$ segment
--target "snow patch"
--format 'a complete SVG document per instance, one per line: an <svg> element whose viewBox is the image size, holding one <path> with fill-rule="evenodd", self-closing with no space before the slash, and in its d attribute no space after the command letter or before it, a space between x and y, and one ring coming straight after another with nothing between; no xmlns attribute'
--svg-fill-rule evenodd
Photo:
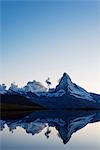
<svg viewBox="0 0 100 150"><path fill-rule="evenodd" d="M60 97L64 95L66 93L65 90L61 89L59 91L50 93L51 92L45 92L41 93L43 92L35 93L39 96L43 96L50 97Z"/></svg>

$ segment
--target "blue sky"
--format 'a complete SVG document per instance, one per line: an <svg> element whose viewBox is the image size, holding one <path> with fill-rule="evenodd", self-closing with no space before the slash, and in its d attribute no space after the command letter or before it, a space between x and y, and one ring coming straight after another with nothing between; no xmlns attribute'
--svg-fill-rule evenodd
<svg viewBox="0 0 100 150"><path fill-rule="evenodd" d="M58 79L62 76L63 72L67 72L71 76L72 80L89 91L92 91L100 93L100 1L63 1L65 2L57 1L48 2L44 1L12 1L6 1L1 3L1 30L2 46L0 52L1 57L2 65L0 81L5 83L9 86L11 82L15 81L18 85L22 86L26 84L27 81L35 79L40 81L43 83L48 76L51 77L51 81L55 84Z"/></svg>

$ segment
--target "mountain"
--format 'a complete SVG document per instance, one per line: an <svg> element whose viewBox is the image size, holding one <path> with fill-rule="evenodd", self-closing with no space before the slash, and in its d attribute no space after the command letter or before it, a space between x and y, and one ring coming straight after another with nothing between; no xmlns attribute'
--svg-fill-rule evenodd
<svg viewBox="0 0 100 150"><path fill-rule="evenodd" d="M64 73L62 78L61 79L59 84L57 85L56 90L58 90L62 89L66 91L68 91L66 92L73 96L77 98L86 99L84 100L94 101L92 96L85 90L79 86L73 83L70 78L68 74Z"/></svg>
<svg viewBox="0 0 100 150"><path fill-rule="evenodd" d="M26 92L30 92L35 93L48 91L46 90L48 89L39 82L34 80L32 82L28 82L27 85L22 89Z"/></svg>
<svg viewBox="0 0 100 150"><path fill-rule="evenodd" d="M3 85L0 85L0 94L5 94L6 92L6 88L5 84L1 84Z"/></svg>
<svg viewBox="0 0 100 150"><path fill-rule="evenodd" d="M70 109L92 109L97 108L95 109L100 109L100 95L96 96L98 94L95 94L95 95L88 92L79 86L73 83L70 78L68 74L64 73L58 85L53 89L51 89L47 92L40 93L39 98L35 100L36 103L40 103L39 104L44 106L48 108L59 109L65 109L63 108ZM30 99L33 101L34 101L34 100Z"/></svg>
<svg viewBox="0 0 100 150"><path fill-rule="evenodd" d="M34 80L32 82L28 82L27 85L22 88L18 88L15 84L11 84L11 87L7 90L6 91L8 95L14 95L14 94L22 96L26 98L30 101L37 104L41 105L43 107L50 109L95 109L100 109L100 95L98 94L90 93L86 91L86 90L72 82L72 81L68 74L66 73L64 73L59 83L54 89L49 89L47 92L47 90L41 83ZM3 94L5 94L4 92Z"/></svg>
<svg viewBox="0 0 100 150"><path fill-rule="evenodd" d="M18 88L17 84L16 86L15 83L12 83L9 89L8 88L8 92L11 93L9 94L16 93L22 94L28 92L34 93L38 93L39 92L40 93L48 90L47 89L47 88L40 83L40 82L33 80L31 83L31 81L26 84L28 85L26 85L22 88Z"/></svg>
<svg viewBox="0 0 100 150"><path fill-rule="evenodd" d="M7 111L8 110L30 110L35 109L33 110L38 109L43 109L45 108L40 105L34 102L32 102L28 99L20 95L16 94L10 95L6 93L7 94L1 94L0 97L0 109L3 110Z"/></svg>

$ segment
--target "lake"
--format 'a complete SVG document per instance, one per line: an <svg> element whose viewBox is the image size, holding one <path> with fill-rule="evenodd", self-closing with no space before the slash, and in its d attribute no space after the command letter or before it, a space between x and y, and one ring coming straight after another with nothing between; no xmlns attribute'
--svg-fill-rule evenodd
<svg viewBox="0 0 100 150"><path fill-rule="evenodd" d="M46 111L41 110L43 111L25 112L2 112L1 114L0 127L0 144L1 150L52 150L100 150L100 112L98 111L75 111L71 110L67 111Z"/></svg>

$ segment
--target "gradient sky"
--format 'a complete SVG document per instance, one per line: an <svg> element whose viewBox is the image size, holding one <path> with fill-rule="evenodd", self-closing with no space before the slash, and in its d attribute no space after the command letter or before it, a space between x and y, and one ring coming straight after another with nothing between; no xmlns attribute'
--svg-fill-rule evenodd
<svg viewBox="0 0 100 150"><path fill-rule="evenodd" d="M95 1L91 0L87 1L66 1L62 2L54 1L50 2L44 1L27 1L6 1L1 3L1 31L2 45L0 48L1 68L0 78L0 82L3 82L9 86L11 82L15 81L19 86L25 85L27 81L35 79L40 81L44 84L45 79L49 76L54 84L56 84L57 80L62 76L63 72L67 72L71 77L73 82L77 83L84 88L89 91L100 93L100 1Z"/></svg>

